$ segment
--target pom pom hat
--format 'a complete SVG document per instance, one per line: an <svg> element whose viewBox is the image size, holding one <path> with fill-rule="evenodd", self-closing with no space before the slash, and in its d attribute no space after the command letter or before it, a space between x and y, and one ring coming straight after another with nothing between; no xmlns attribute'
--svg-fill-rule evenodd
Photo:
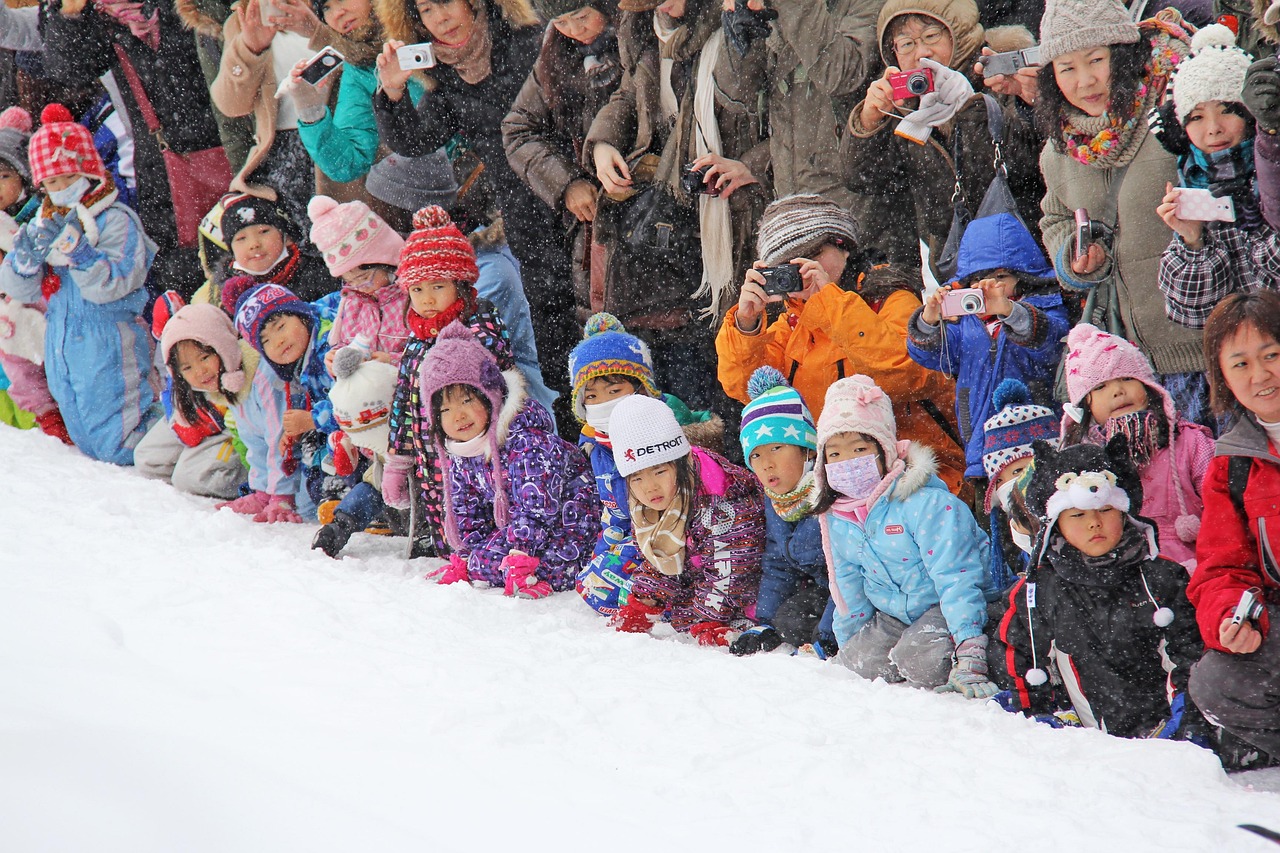
<svg viewBox="0 0 1280 853"><path fill-rule="evenodd" d="M184 306L174 314L164 326L160 341L161 360L167 365L173 348L181 341L188 340L197 342L213 349L221 360L223 371L219 384L226 391L237 395L245 388L246 376L243 371L242 356L236 331L226 313L216 306L209 304L194 304Z"/></svg>
<svg viewBox="0 0 1280 853"><path fill-rule="evenodd" d="M1065 377L1069 404L1064 408L1068 417L1083 423L1084 400L1095 388L1112 379L1125 378L1137 379L1146 386L1154 405L1157 399L1172 428L1178 420L1174 401L1157 380L1151 363L1137 347L1125 339L1107 333L1090 324L1082 323L1072 328L1067 338L1066 373Z"/></svg>
<svg viewBox="0 0 1280 853"><path fill-rule="evenodd" d="M0 112L0 160L12 167L22 177L24 182L29 182L31 177L28 159L28 149L32 125L32 117L26 110L15 106Z"/></svg>
<svg viewBox="0 0 1280 853"><path fill-rule="evenodd" d="M81 175L98 182L106 181L106 169L100 156L93 144L92 135L86 127L75 122L69 110L61 104L54 103L45 107L41 114L41 126L30 139L28 153L32 182L37 186L47 179L67 175Z"/></svg>
<svg viewBox="0 0 1280 853"><path fill-rule="evenodd" d="M1253 60L1251 56L1236 46L1235 34L1223 24L1213 24L1198 31L1191 40L1191 57L1183 59L1177 68L1173 81L1173 98L1178 120L1185 125L1188 115L1200 104L1212 101L1241 104L1246 73Z"/></svg>
<svg viewBox="0 0 1280 853"><path fill-rule="evenodd" d="M277 314L286 313L300 317L308 327L314 329L315 317L314 309L285 287L268 282L242 293L236 301L235 326L240 335L262 355L261 332L266 323ZM234 295L233 283L248 277L238 277L224 284L224 299L229 294Z"/></svg>
<svg viewBox="0 0 1280 853"><path fill-rule="evenodd" d="M993 394L993 403L997 412L984 422L984 450L983 461L984 473L990 480L984 502L985 511L990 513L995 492L997 488L996 481L1001 471L1013 462L1033 455L1032 443L1036 440L1052 441L1057 437L1058 427L1057 418L1052 410L1032 403L1029 392L1024 384L1015 379L1004 379Z"/></svg>
<svg viewBox="0 0 1280 853"><path fill-rule="evenodd" d="M762 366L751 374L747 388L750 401L742 410L740 436L744 459L748 459L754 449L761 445L782 443L816 451L817 437L815 424L799 393L788 384L782 374L770 366Z"/></svg>
<svg viewBox="0 0 1280 853"><path fill-rule="evenodd" d="M906 452L909 442L897 440L895 419L890 399L869 376L855 375L837 381L828 388L823 411L817 425L817 452L816 479L820 490L825 490L825 445L833 437L847 432L869 435L881 449L885 471L889 471Z"/></svg>
<svg viewBox="0 0 1280 853"><path fill-rule="evenodd" d="M691 451L690 443L671 410L663 401L649 397L633 395L621 400L610 417L609 432L615 463L620 475L625 478L646 468L673 461L688 455Z"/></svg>
<svg viewBox="0 0 1280 853"><path fill-rule="evenodd" d="M585 387L591 380L610 375L621 375L637 380L647 396L657 398L661 396L655 385L653 373L653 361L648 345L627 332L621 322L612 314L598 313L589 318L584 327L584 340L574 347L569 358L569 376L572 388L574 414L581 423L587 421L584 401Z"/></svg>
<svg viewBox="0 0 1280 853"><path fill-rule="evenodd" d="M383 454L387 454L389 439L389 418L392 400L399 371L397 367L377 360L367 360L367 351L355 346L347 346L336 351L333 361L335 382L329 394L335 419L353 445Z"/></svg>
<svg viewBox="0 0 1280 853"><path fill-rule="evenodd" d="M400 255L397 278L401 287L407 290L412 285L441 280L450 280L460 285L473 285L479 279L474 248L442 207L432 205L419 210L413 217L414 230L409 236Z"/></svg>
<svg viewBox="0 0 1280 853"><path fill-rule="evenodd" d="M337 278L358 267L377 264L397 267L406 242L361 200L340 204L329 196L320 195L312 198L308 205L308 214L313 224L310 231L311 240L321 252L331 274Z"/></svg>

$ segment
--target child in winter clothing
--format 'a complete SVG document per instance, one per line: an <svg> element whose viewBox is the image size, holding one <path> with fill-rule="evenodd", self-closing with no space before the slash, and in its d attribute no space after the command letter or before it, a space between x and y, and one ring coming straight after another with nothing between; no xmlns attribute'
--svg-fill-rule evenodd
<svg viewBox="0 0 1280 853"><path fill-rule="evenodd" d="M1140 516L1143 490L1122 435L1105 446L1079 445L1056 452L1047 441L1034 442L1034 470L1026 495L1027 508L1041 521L1029 572L1008 593L1009 608L998 626L998 647L1014 685L1013 707L1034 714L1071 708L1081 724L1124 737L1182 738L1203 732L1204 724L1186 694L1189 669L1203 651L1194 613L1186 596L1187 574L1179 564L1159 556L1152 524Z"/></svg>
<svg viewBox="0 0 1280 853"><path fill-rule="evenodd" d="M608 429L611 413L626 396L639 394L661 400L669 406L691 443L706 447L723 439L723 422L715 415L691 412L679 399L656 390L651 353L646 343L629 334L613 314L601 313L588 318L583 339L570 354L569 369L574 414L583 425L578 443L589 458L602 507L601 529L593 557L577 579L576 590L594 610L610 617L627 601L631 575L642 558L633 537L625 479L618 473Z"/></svg>
<svg viewBox="0 0 1280 853"><path fill-rule="evenodd" d="M759 481L747 471L708 451L692 447L669 407L659 400L634 394L622 400L611 414L608 430L618 471L626 480L634 538L644 559L632 574L630 596L612 622L620 632L648 632L659 617L667 619L676 631L692 635L701 645L728 646L747 623L756 602L765 538L762 494Z"/></svg>
<svg viewBox="0 0 1280 853"><path fill-rule="evenodd" d="M233 268L234 258L228 241L222 232L222 219L225 213L225 204L240 197L235 193L225 195L202 219L198 228L198 254L205 281L203 285L194 292L190 300L191 304L205 304L222 305L222 287L228 279L239 273Z"/></svg>
<svg viewBox="0 0 1280 853"><path fill-rule="evenodd" d="M1162 142L1178 156L1180 187L1169 187L1156 212L1175 233L1160 260L1158 279L1169 319L1190 328L1201 329L1213 307L1232 291L1280 288L1280 235L1262 218L1256 193L1254 146L1255 122L1242 103L1243 86L1252 57L1235 46L1235 36L1226 26L1215 24L1201 29L1192 39L1192 56L1179 64L1173 85L1174 98L1161 112ZM1215 197L1231 199L1235 214L1235 221L1201 221L1188 214L1185 220L1178 213L1185 188L1211 191Z"/></svg>
<svg viewBox="0 0 1280 853"><path fill-rule="evenodd" d="M836 614L833 623L840 650L837 660L864 678L904 681L913 686L957 691L969 698L987 698L997 691L987 676L985 625L989 584L987 542L967 506L948 491L938 476L932 451L911 441L899 441L891 401L869 377L859 375L840 380L829 389L817 432L819 513Z"/></svg>
<svg viewBox="0 0 1280 853"><path fill-rule="evenodd" d="M831 600L819 521L814 513L819 495L815 476L816 430L812 417L799 395L773 367L758 367L748 384L749 403L742 411L740 434L744 460L759 480L768 499L764 502L766 533L760 588L754 615L757 624L729 645L732 654L743 655L772 650L785 641L798 648L808 646L821 658L833 657L838 649L832 624L835 608Z"/></svg>
<svg viewBox="0 0 1280 853"><path fill-rule="evenodd" d="M328 196L315 196L308 204L308 213L312 222L311 239L321 253L332 276L342 281L342 296L330 334L330 351L335 352L361 337L368 341L375 358L397 365L410 336L406 320L409 293L395 285L396 269L406 242L362 201L340 204Z"/></svg>
<svg viewBox="0 0 1280 853"><path fill-rule="evenodd" d="M497 361L465 325L455 320L443 330L423 363L420 380L423 416L444 469L446 530L452 552L449 563L430 577L444 584L475 579L504 589L507 595L538 599L571 587L579 571L589 561L596 536L599 505L586 459L575 447L554 435L550 413L527 395L519 370L500 371Z"/></svg>
<svg viewBox="0 0 1280 853"><path fill-rule="evenodd" d="M1068 335L1066 381L1069 403L1065 405L1061 428L1063 447L1084 441L1102 445L1116 434L1126 434L1133 463L1140 473L1145 494L1145 514L1157 527L1161 554L1187 566L1189 571L1194 568L1194 548L1202 512L1201 485L1213 455L1213 436L1207 428L1180 418L1170 394L1158 383L1150 361L1131 343L1086 324L1079 324Z"/></svg>
<svg viewBox="0 0 1280 853"><path fill-rule="evenodd" d="M148 299L144 284L156 250L133 211L116 202L116 192L86 128L74 122L64 106L51 103L42 114L42 128L30 139L29 156L33 182L41 186L46 196L39 213L19 229L0 269L0 291L16 301L29 304L47 298L44 368L48 386L76 446L94 459L125 465L133 463L133 450L156 416L152 408L157 393L151 339L140 317Z"/></svg>
<svg viewBox="0 0 1280 853"><path fill-rule="evenodd" d="M327 435L337 430L328 396L333 379L324 367L328 315L323 306L304 302L286 288L270 283L242 290L250 284L234 278L224 288L224 305L235 299L235 325L241 337L252 345L265 363L255 373L248 396L237 412L250 470L250 494L221 505L262 522L302 522L304 516L314 519L323 479L322 467Z"/></svg>
<svg viewBox="0 0 1280 853"><path fill-rule="evenodd" d="M956 378L955 410L966 449L966 478L983 479L984 435L978 427L996 412L992 402L994 391L1006 377L1019 380L1031 390L1033 400L1052 407L1054 377L1069 322L1051 265L1024 224L1010 212L973 220L965 230L959 251L956 283L936 290L912 316L908 328L908 353L916 363ZM983 292L985 306L982 313L943 316L941 304L949 291L958 288L976 288Z"/></svg>
<svg viewBox="0 0 1280 853"><path fill-rule="evenodd" d="M168 480L180 491L225 499L234 498L249 475L244 462L244 447L236 435L234 415L229 412L245 399L258 363L257 353L246 343L238 339L229 317L217 306L204 304L184 306L166 323L160 340L161 361L167 366L172 382L166 405L167 420L157 421L135 450L135 465L144 476Z"/></svg>

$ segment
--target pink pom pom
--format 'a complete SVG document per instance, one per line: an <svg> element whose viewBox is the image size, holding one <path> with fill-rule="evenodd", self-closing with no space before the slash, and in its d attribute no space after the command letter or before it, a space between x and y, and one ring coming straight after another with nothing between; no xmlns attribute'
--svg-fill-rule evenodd
<svg viewBox="0 0 1280 853"><path fill-rule="evenodd" d="M338 207L339 203L334 199L325 195L317 195L312 198L308 204L307 210L309 218L314 222Z"/></svg>
<svg viewBox="0 0 1280 853"><path fill-rule="evenodd" d="M238 394L245 386L247 377L243 370L238 370L234 371L228 371L223 374L221 381L222 388L231 394Z"/></svg>
<svg viewBox="0 0 1280 853"><path fill-rule="evenodd" d="M33 120L31 114L21 107L14 106L6 109L0 113L0 128L14 129L24 133L30 133L33 125Z"/></svg>
<svg viewBox="0 0 1280 853"><path fill-rule="evenodd" d="M1192 543L1196 541L1201 527L1201 518L1191 515L1180 515L1175 522L1175 530L1178 537L1184 543Z"/></svg>

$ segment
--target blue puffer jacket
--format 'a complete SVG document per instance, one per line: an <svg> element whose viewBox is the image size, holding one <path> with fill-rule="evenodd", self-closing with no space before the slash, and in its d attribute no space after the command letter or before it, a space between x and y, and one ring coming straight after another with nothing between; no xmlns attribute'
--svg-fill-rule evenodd
<svg viewBox="0 0 1280 853"><path fill-rule="evenodd" d="M967 506L950 493L936 474L936 463L932 451L912 442L904 470L871 507L864 524L844 517L833 509L821 517L836 610L833 626L841 647L879 611L909 625L939 603L955 644L982 634L987 617L986 602L999 596L989 577L987 538Z"/></svg>
<svg viewBox="0 0 1280 853"><path fill-rule="evenodd" d="M1053 381L1069 323L1060 294L1056 292L1024 296L1017 302L1029 311L1032 325L1028 336L1015 335L1006 324L995 338L987 331L986 324L973 314L943 324L943 334L921 335L918 319L923 309L918 309L908 325L908 353L916 363L956 378L956 413L966 448L966 477L984 477L982 462L985 421L996 413L991 398L996 387L1006 378L1018 379L1030 389L1034 401L1057 410L1053 397ZM964 232L956 276L961 280L975 273L1004 269L1050 280L1054 272L1025 226L1009 213L974 220Z"/></svg>
<svg viewBox="0 0 1280 853"><path fill-rule="evenodd" d="M756 622L763 624L771 624L779 607L798 592L809 580L823 587L827 584L827 567L822 545L821 526L817 516L811 515L796 522L785 521L776 512L771 501L765 500L766 541L760 587L756 608ZM833 630L834 604L829 602L817 629L819 639L834 639L835 635Z"/></svg>

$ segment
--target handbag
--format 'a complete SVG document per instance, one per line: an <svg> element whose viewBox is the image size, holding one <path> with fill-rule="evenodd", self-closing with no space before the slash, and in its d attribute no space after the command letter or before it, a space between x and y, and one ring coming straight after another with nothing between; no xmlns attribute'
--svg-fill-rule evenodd
<svg viewBox="0 0 1280 853"><path fill-rule="evenodd" d="M231 168L223 147L218 146L184 154L172 150L165 139L161 125L134 66L122 47L116 43L114 48L124 75L150 133L154 137L161 151L169 185L177 232L179 247L194 248L198 245L198 228L202 219L218 202L226 192L232 180Z"/></svg>

